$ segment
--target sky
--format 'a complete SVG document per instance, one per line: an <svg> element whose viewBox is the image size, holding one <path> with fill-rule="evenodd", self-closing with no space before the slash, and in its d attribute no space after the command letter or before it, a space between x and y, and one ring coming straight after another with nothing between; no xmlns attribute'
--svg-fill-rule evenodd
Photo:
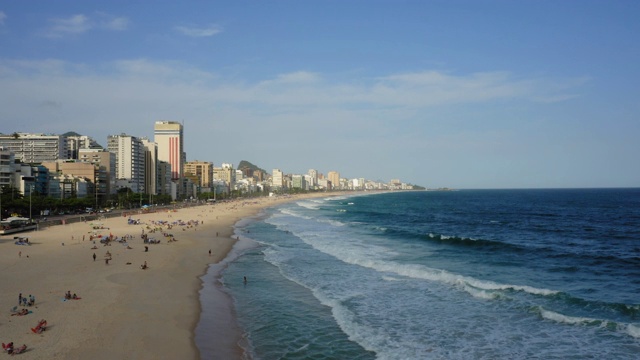
<svg viewBox="0 0 640 360"><path fill-rule="evenodd" d="M387 181L394 179L431 188L507 188L640 187L640 1L541 0L361 1L352 0L230 1L70 1L0 0L0 133L28 132L58 134L71 131L90 136L105 147L108 135L124 134L152 139L154 122L164 120L183 122L186 159L235 164L244 159L270 172L274 168L290 173L339 171L342 177Z"/></svg>

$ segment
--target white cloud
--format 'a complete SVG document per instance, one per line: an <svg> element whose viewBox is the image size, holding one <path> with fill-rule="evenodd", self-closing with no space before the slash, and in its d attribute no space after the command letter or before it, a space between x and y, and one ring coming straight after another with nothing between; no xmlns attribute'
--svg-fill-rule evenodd
<svg viewBox="0 0 640 360"><path fill-rule="evenodd" d="M496 158L508 161L515 157L512 144L521 140L510 132L520 124L539 121L535 117L559 106L549 107L539 101L561 101L582 92L585 79L557 79L519 76L506 72L491 72L466 74L435 71L393 74L372 78L337 77L303 70L277 74L261 80L230 78L177 62L158 62L145 59L133 59L91 66L57 60L27 61L0 59L0 116L7 132L17 131L55 133L74 131L91 136L105 146L107 135L124 132L136 136L153 136L153 122L160 119L185 121L185 136L189 138L188 158L219 162L235 162L244 158L265 168L279 167L286 171L296 171L295 166L346 171L355 164L349 154L367 154L357 161L358 168L371 159L371 175L386 179L392 171L380 174L380 163L394 164L394 158L415 158L450 170L475 164L464 159L502 154ZM537 110L533 115L517 111L530 105ZM521 154L532 148L525 137ZM571 101L561 107L570 110Z"/></svg>
<svg viewBox="0 0 640 360"><path fill-rule="evenodd" d="M4 22L7 17L5 13L1 11L0 12L0 25L4 25Z"/></svg>
<svg viewBox="0 0 640 360"><path fill-rule="evenodd" d="M198 92L196 96L220 104L251 104L255 107L300 107L317 108L324 107L345 108L362 107L370 108L424 109L441 105L484 103L517 99L533 102L556 102L576 97L576 89L587 80L554 80L539 78L516 78L507 72L493 72L455 75L434 71L398 74L370 79L345 79L341 81L330 81L316 73L303 71L279 74L270 79L253 82L231 79L177 62L155 62L144 59L122 60L96 68L51 59L43 61L13 61L5 60L0 62L0 75L6 82L9 78L36 79L51 74L57 75L60 82L80 81L94 83L97 88L114 81L124 81L150 87L144 92L155 93L165 85L178 86L191 92Z"/></svg>
<svg viewBox="0 0 640 360"><path fill-rule="evenodd" d="M101 24L103 28L108 29L106 30L122 31L127 29L130 22L128 18L124 17L119 17L111 19L102 22Z"/></svg>
<svg viewBox="0 0 640 360"><path fill-rule="evenodd" d="M50 20L51 26L45 32L44 36L51 38L61 38L68 35L79 35L94 29L100 29L112 31L122 31L127 29L129 25L129 19L125 17L116 17L103 13L98 13L93 18L83 14L74 15L68 18L55 18Z"/></svg>
<svg viewBox="0 0 640 360"><path fill-rule="evenodd" d="M80 34L85 32L92 28L92 26L88 17L82 14L72 15L70 18L59 18L51 19L52 26L48 30L45 36L49 37L56 38L62 37L66 35L71 35Z"/></svg>
<svg viewBox="0 0 640 360"><path fill-rule="evenodd" d="M320 76L314 73L303 71L294 72L285 74L281 74L277 76L277 82L284 83L311 83L316 82L320 80Z"/></svg>
<svg viewBox="0 0 640 360"><path fill-rule="evenodd" d="M298 71L275 75L269 79L251 82L241 79L231 79L177 62L155 62L145 59L124 60L95 67L56 60L36 61L12 61L0 59L0 117L14 124L8 131L38 131L60 133L72 130L91 136L104 143L107 135L124 132L137 136L152 136L152 123L158 119L185 120L188 125L190 144L189 155L203 159L211 156L210 137L212 133L227 134L216 138L216 149L223 151L233 148L269 159L275 145L290 148L305 148L309 152L325 153L324 144L330 140L333 148L345 148L325 162L339 161L344 152L358 144L358 148L379 151L372 158L383 156L396 150L382 140L391 133L396 140L405 137L416 143L401 143L409 149L414 149L428 133L424 128L437 122L441 128L449 119L464 118L471 122L475 121L474 104L504 108L503 103L512 100L536 102L544 95L561 100L563 94L575 94L579 88L571 81L553 81L535 78L519 79L507 73L449 74L433 71L408 74L392 74L384 77L331 80L317 73ZM216 153L214 161L233 161L224 157L241 155ZM326 141L308 141L310 136ZM267 149L256 155L255 148Z"/></svg>
<svg viewBox="0 0 640 360"><path fill-rule="evenodd" d="M203 28L196 27L176 26L175 30L185 35L193 37L208 37L213 36L223 31L219 26L215 25L211 25L211 26Z"/></svg>

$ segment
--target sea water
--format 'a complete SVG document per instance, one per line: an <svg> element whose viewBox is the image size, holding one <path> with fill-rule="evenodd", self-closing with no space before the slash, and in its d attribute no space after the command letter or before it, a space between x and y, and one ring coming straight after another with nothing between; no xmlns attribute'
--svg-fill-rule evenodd
<svg viewBox="0 0 640 360"><path fill-rule="evenodd" d="M237 318L246 338L247 353L255 359L630 359L640 357L640 189L565 189L561 190L472 190L429 192L400 192L296 201L267 210L259 219L237 228L239 235L255 242L223 271L221 281L233 300Z"/></svg>

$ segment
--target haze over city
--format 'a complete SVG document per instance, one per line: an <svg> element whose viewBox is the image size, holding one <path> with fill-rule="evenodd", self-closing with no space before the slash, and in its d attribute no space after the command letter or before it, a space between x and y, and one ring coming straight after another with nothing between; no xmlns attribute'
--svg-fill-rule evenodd
<svg viewBox="0 0 640 360"><path fill-rule="evenodd" d="M245 159L267 170L278 168L288 173L306 173L311 167L325 173L334 169L346 178L392 179L433 188L634 187L640 185L640 169L637 158L640 153L640 107L637 97L640 85L639 1L286 1L254 2L221 1L159 2L14 1L0 3L0 132L78 133L92 137L105 147L107 135L126 134L153 139L153 122L160 120L183 122L187 159L237 164Z"/></svg>

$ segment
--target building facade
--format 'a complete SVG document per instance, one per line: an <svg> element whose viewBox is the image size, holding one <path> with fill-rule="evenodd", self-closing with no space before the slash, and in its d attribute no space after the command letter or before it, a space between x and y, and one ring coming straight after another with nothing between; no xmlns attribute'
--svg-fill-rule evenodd
<svg viewBox="0 0 640 360"><path fill-rule="evenodd" d="M93 150L102 149L102 147L95 141L90 137L83 135L65 135L67 143L67 159L79 159L79 155L81 150Z"/></svg>
<svg viewBox="0 0 640 360"><path fill-rule="evenodd" d="M272 187L275 189L281 189L284 185L284 176L283 172L279 169L273 169L272 174Z"/></svg>
<svg viewBox="0 0 640 360"><path fill-rule="evenodd" d="M139 138L124 134L119 135L109 135L107 140L108 142L108 150L115 154L116 162L116 187L129 187L134 193L145 193L145 148L142 142Z"/></svg>
<svg viewBox="0 0 640 360"><path fill-rule="evenodd" d="M99 196L101 200L100 203L103 203L102 200L107 197L116 193L116 188L115 184L116 178L116 159L115 154L105 149L100 148L98 149L80 149L78 153L78 161L93 164L98 167L98 176L95 180L95 182Z"/></svg>
<svg viewBox="0 0 640 360"><path fill-rule="evenodd" d="M157 144L143 137L141 140L145 153L145 160L144 183L145 192L150 195L158 195L158 183L157 179L158 163L158 155Z"/></svg>
<svg viewBox="0 0 640 360"><path fill-rule="evenodd" d="M47 161L54 161L68 158L68 150L66 137L59 135L31 134L30 133L16 133L9 135L0 135L0 145L7 150L13 152L16 159L24 163L41 163Z"/></svg>
<svg viewBox="0 0 640 360"><path fill-rule="evenodd" d="M154 127L154 141L157 145L158 149L158 159L166 162L171 165L172 173L172 180L176 180L181 177L184 169L184 164L186 156L184 152L183 125L177 122L169 121L156 121Z"/></svg>
<svg viewBox="0 0 640 360"><path fill-rule="evenodd" d="M14 175L15 171L14 166L15 161L14 158L14 153L3 147L0 147L0 187L9 186L14 186Z"/></svg>
<svg viewBox="0 0 640 360"><path fill-rule="evenodd" d="M331 182L332 189L339 189L340 187L340 173L336 171L329 171L327 175L327 179Z"/></svg>
<svg viewBox="0 0 640 360"><path fill-rule="evenodd" d="M193 179L197 179L197 183L200 188L212 188L212 184L214 176L214 164L211 162L199 161L190 161L185 163L184 170L185 175L191 175Z"/></svg>

